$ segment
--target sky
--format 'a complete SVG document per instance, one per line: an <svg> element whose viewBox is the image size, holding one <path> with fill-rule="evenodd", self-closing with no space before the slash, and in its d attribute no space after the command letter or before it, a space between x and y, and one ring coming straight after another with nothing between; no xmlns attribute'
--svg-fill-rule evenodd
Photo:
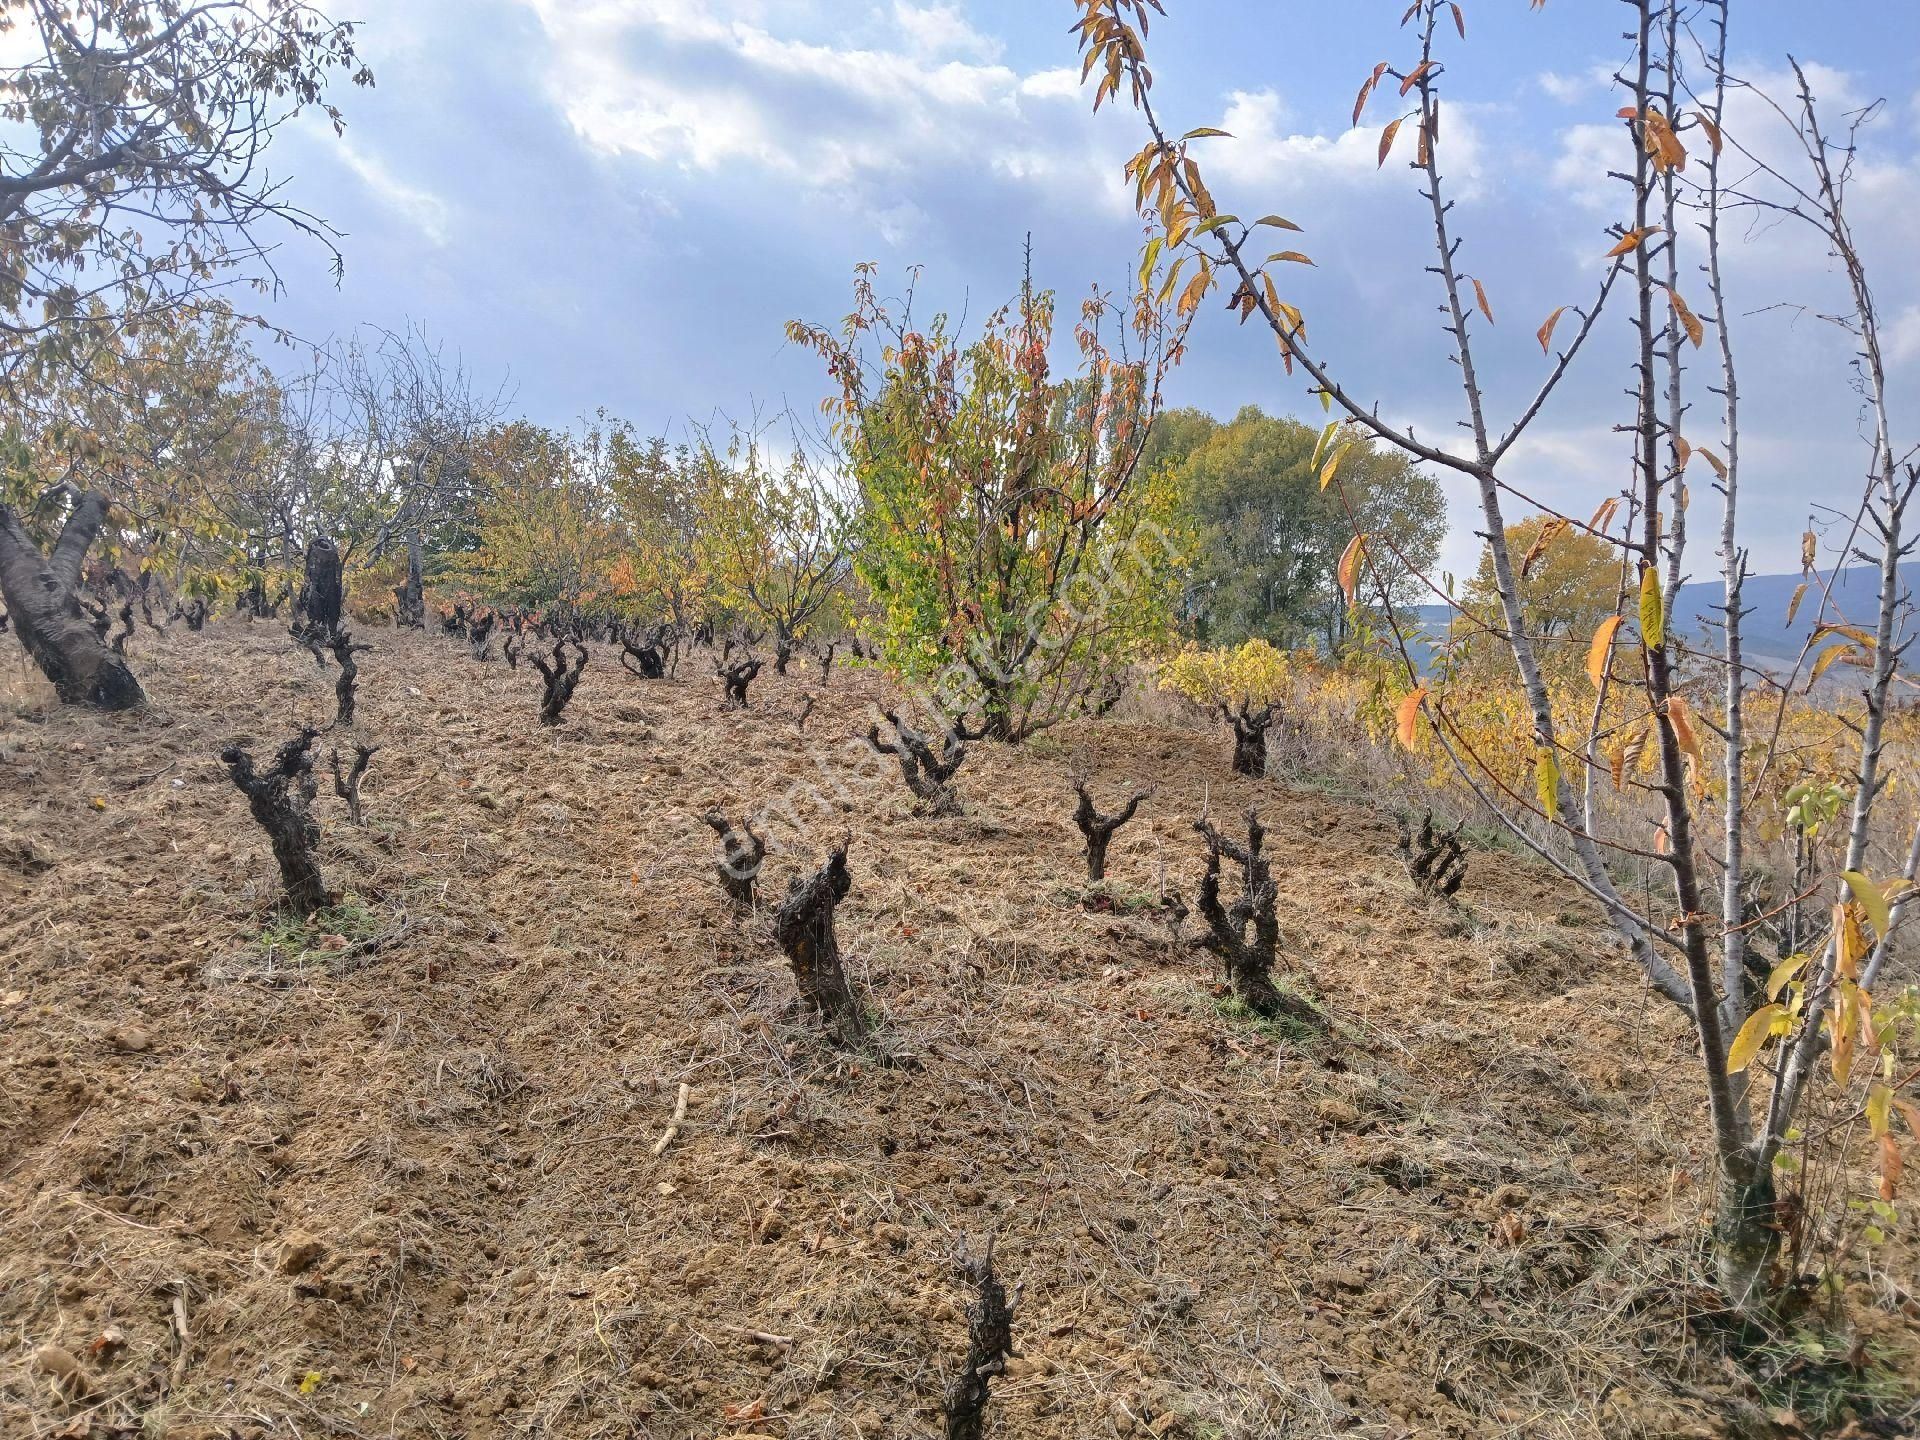
<svg viewBox="0 0 1920 1440"><path fill-rule="evenodd" d="M347 132L304 121L281 134L270 158L290 197L339 228L346 272L336 286L317 248L291 239L275 260L285 285L269 317L311 341L369 324L423 327L488 385L505 380L516 412L562 426L604 407L652 434L788 406L811 413L829 385L818 358L784 343L786 321L836 322L849 309L854 265L872 260L889 294L920 269L918 307L980 316L1015 294L1030 233L1037 281L1067 297L1132 283L1142 235L1120 167L1145 139L1138 115L1080 91L1070 0L376 0L358 36L377 88L341 91ZM1377 166L1378 132L1398 111L1391 87L1352 125L1354 92L1377 60L1407 61L1400 0L1169 0L1149 39L1156 100L1175 129L1217 125L1233 137L1202 142L1208 182L1225 211L1290 216L1315 267L1289 267L1287 297L1305 311L1317 351L1348 387L1424 437L1459 437L1460 388L1436 307L1430 219L1404 156ZM1534 332L1556 306L1586 302L1604 272L1608 225L1625 218L1626 188L1606 175L1627 162L1610 75L1625 55L1620 6L1595 0L1462 0L1469 40L1446 45L1447 132L1441 145L1464 269L1481 278L1496 322L1474 341L1497 423L1523 406L1547 372ZM1810 508L1855 494L1868 460L1850 337L1822 318L1846 308L1844 281L1811 229L1749 212L1732 222L1728 316L1741 364L1746 539L1757 571L1793 569ZM1852 205L1886 330L1896 424L1920 441L1920 271L1911 262L1920 205L1920 0L1734 0L1733 69L1786 101L1786 56L1805 62L1831 125L1875 98L1887 104L1862 134ZM1629 475L1627 338L1616 326L1589 354L1506 467L1518 488L1584 514ZM1304 383L1283 375L1271 336L1238 327L1214 301L1168 387L1169 404L1318 416ZM1757 153L1789 163L1791 136L1757 98L1741 97L1728 124ZM1443 473L1452 522L1444 563L1464 577L1479 553L1473 496ZM1702 387L1687 427L1695 444L1715 444L1719 409ZM1703 542L1688 569L1705 577L1718 563Z"/></svg>

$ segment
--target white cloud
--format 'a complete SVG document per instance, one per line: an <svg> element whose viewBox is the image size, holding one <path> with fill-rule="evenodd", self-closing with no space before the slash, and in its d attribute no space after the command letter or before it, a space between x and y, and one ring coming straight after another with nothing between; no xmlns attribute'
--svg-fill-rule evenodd
<svg viewBox="0 0 1920 1440"><path fill-rule="evenodd" d="M913 4L906 0L894 0L893 9L894 20L915 53L923 56L964 55L997 62L1005 48L997 39L984 35L973 27L954 4Z"/></svg>
<svg viewBox="0 0 1920 1440"><path fill-rule="evenodd" d="M1590 92L1590 84L1585 76L1563 76L1553 72L1545 72L1536 77L1536 82L1540 90L1559 103L1572 104L1586 97Z"/></svg>
<svg viewBox="0 0 1920 1440"><path fill-rule="evenodd" d="M1204 156L1210 171L1232 184L1258 192L1262 200L1311 195L1329 183L1385 189L1405 188L1406 172L1402 162L1413 159L1416 138L1412 126L1403 126L1394 153L1383 167L1379 159L1380 128L1371 125L1352 127L1334 136L1289 129L1287 110L1276 92L1233 92L1219 126L1234 138L1209 142ZM1480 176L1482 147L1474 117L1479 107L1458 101L1447 108L1443 148L1448 180L1456 197L1471 198Z"/></svg>
<svg viewBox="0 0 1920 1440"><path fill-rule="evenodd" d="M892 46L808 39L803 8L736 0L527 0L550 42L546 88L583 144L608 157L626 156L695 173L745 168L771 172L785 182L857 205L889 237L904 237L922 225L902 208L903 185L944 176L991 174L1127 210L1118 157L1096 143L1088 115L1063 126L1057 101L1077 92L1077 72L1048 68L1025 74L998 62L1000 43L975 31L956 4L895 3L888 12Z"/></svg>
<svg viewBox="0 0 1920 1440"><path fill-rule="evenodd" d="M347 166L380 202L401 216L435 247L445 247L450 237L450 207L438 195L399 179L384 162L350 142L342 141L337 152Z"/></svg>
<svg viewBox="0 0 1920 1440"><path fill-rule="evenodd" d="M1920 304L1908 305L1896 315L1886 327L1886 339L1887 357L1890 363L1903 364L1920 359Z"/></svg>
<svg viewBox="0 0 1920 1440"><path fill-rule="evenodd" d="M1022 94L1030 97L1049 99L1075 99L1081 94L1081 81L1079 69L1071 67L1060 67L1037 71L1023 78L1019 87Z"/></svg>

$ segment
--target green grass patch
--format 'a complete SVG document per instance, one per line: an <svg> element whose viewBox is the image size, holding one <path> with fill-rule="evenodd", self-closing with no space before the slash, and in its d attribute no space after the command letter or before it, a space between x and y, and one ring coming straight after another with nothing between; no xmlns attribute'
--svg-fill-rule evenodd
<svg viewBox="0 0 1920 1440"><path fill-rule="evenodd" d="M383 919L358 896L348 892L334 904L303 917L284 912L277 913L253 936L252 945L262 954L281 964L327 963L333 956L381 933Z"/></svg>

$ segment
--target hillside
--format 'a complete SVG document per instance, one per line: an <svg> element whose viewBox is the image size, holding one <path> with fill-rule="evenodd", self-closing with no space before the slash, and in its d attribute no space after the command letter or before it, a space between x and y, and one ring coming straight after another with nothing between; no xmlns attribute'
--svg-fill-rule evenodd
<svg viewBox="0 0 1920 1440"><path fill-rule="evenodd" d="M987 1244L1017 1300L1014 1359L994 1388L990 1433L1008 1438L1819 1434L1784 1387L1763 1393L1722 1360L1710 1295L1695 1282L1704 1153L1696 1068L1680 1017L1651 999L1599 920L1513 855L1477 852L1458 908L1417 898L1395 856L1390 817L1230 773L1221 735L1100 721L1014 748L981 744L960 774L965 816L917 818L898 783L851 787L767 873L774 895L849 830L853 884L839 929L879 1028L873 1052L836 1051L803 1012L764 915L737 919L715 884L707 808L739 812L852 763L847 745L891 693L873 671L762 677L746 713L721 712L704 655L646 685L598 650L561 728L536 722L537 679L427 634L369 631L359 732L375 744L364 829L323 796L324 864L342 905L306 930L280 918L266 843L215 757L237 735L263 751L332 708L332 679L270 623L140 635L133 652L152 706L119 718L59 706L10 646L0 680L0 1310L0 1430L9 1436L930 1437L965 1345L967 1292L954 1260ZM1333 1016L1334 1037L1314 1040L1234 1016L1207 957L1174 939L1157 911L1165 889L1192 896L1203 810L1225 825L1253 804L1272 828L1286 950ZM1155 794L1114 844L1110 888L1088 896L1066 775L1080 762L1103 801L1150 782ZM1855 1361L1920 1354L1908 1291L1854 1286ZM47 1346L85 1367L63 1395L48 1379ZM661 1146L683 1084L685 1126Z"/></svg>
<svg viewBox="0 0 1920 1440"><path fill-rule="evenodd" d="M1817 587L1810 587L1789 624L1786 615L1804 578L1800 573L1753 575L1746 580L1744 598L1747 611L1742 645L1750 660L1763 667L1783 674L1793 667L1817 623L1838 619L1857 624L1871 617L1877 604L1880 571L1868 566L1855 566L1834 572L1831 582L1831 604L1823 617ZM1717 641L1725 590L1718 579L1688 583L1679 588L1672 610L1676 632ZM1443 636L1451 610L1445 605L1421 605L1409 610L1417 624ZM1901 566L1903 585L1910 596L1920 579L1920 562Z"/></svg>

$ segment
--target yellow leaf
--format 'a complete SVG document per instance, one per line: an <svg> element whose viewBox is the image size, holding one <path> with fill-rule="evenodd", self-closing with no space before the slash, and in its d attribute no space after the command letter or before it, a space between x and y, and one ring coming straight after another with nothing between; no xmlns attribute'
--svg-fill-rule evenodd
<svg viewBox="0 0 1920 1440"><path fill-rule="evenodd" d="M1620 502L1618 497L1610 497L1597 508L1589 522L1589 529L1602 533L1608 528L1618 512Z"/></svg>
<svg viewBox="0 0 1920 1440"><path fill-rule="evenodd" d="M1536 746L1536 791L1543 812L1550 821L1559 819L1558 789L1560 774L1555 754L1551 746L1543 743Z"/></svg>
<svg viewBox="0 0 1920 1440"><path fill-rule="evenodd" d="M1544 354L1550 352L1551 338L1558 321L1569 307L1563 305L1555 309L1547 318L1536 334Z"/></svg>
<svg viewBox="0 0 1920 1440"><path fill-rule="evenodd" d="M1796 588L1792 596L1786 613L1785 622L1787 626L1791 627L1798 609L1808 590L1808 582L1803 581Z"/></svg>
<svg viewBox="0 0 1920 1440"><path fill-rule="evenodd" d="M1534 568L1544 557L1555 540L1570 527L1570 522L1562 517L1554 517L1545 522L1523 558L1520 573L1523 580L1529 578Z"/></svg>
<svg viewBox="0 0 1920 1440"><path fill-rule="evenodd" d="M301 1395L311 1395L322 1383L323 1378L320 1372L310 1370L304 1375L297 1388Z"/></svg>
<svg viewBox="0 0 1920 1440"><path fill-rule="evenodd" d="M1316 444L1310 463L1310 469L1319 470L1328 447L1343 423L1336 420L1328 423L1323 429Z"/></svg>
<svg viewBox="0 0 1920 1440"><path fill-rule="evenodd" d="M1843 980L1840 985L1834 1014L1831 1021L1830 1052L1832 1071L1836 1083L1843 1088L1848 1084L1856 1041L1855 1030L1855 1017L1858 1004L1858 988L1850 981Z"/></svg>
<svg viewBox="0 0 1920 1440"><path fill-rule="evenodd" d="M1876 1083L1870 1087L1865 1107L1865 1117L1869 1124L1871 1133L1877 1137L1890 1134L1892 1091L1887 1085Z"/></svg>
<svg viewBox="0 0 1920 1440"><path fill-rule="evenodd" d="M1659 649L1664 640L1664 602L1656 567L1648 566L1643 573L1639 601L1639 620L1643 643L1650 650Z"/></svg>
<svg viewBox="0 0 1920 1440"><path fill-rule="evenodd" d="M1725 480L1729 472L1727 464L1713 451L1701 447L1698 452L1714 470L1720 479Z"/></svg>
<svg viewBox="0 0 1920 1440"><path fill-rule="evenodd" d="M1255 226L1266 226L1296 232L1301 232L1301 227L1289 220L1278 215L1267 215L1255 222Z"/></svg>
<svg viewBox="0 0 1920 1440"><path fill-rule="evenodd" d="M1885 893L1865 875L1855 871L1843 871L1843 878L1874 926L1877 935L1883 938L1888 934L1891 922L1890 909Z"/></svg>
<svg viewBox="0 0 1920 1440"><path fill-rule="evenodd" d="M1340 588L1348 604L1353 605L1357 583L1359 562L1364 552L1365 534L1356 534L1347 545L1338 565L1338 580Z"/></svg>
<svg viewBox="0 0 1920 1440"><path fill-rule="evenodd" d="M1415 689L1402 699L1396 711L1396 736L1403 748L1412 749L1415 737L1420 708L1429 694L1428 689L1423 686Z"/></svg>
<svg viewBox="0 0 1920 1440"><path fill-rule="evenodd" d="M1628 231L1607 253L1607 259L1623 256L1639 248L1646 239L1663 231L1662 226L1651 226Z"/></svg>
<svg viewBox="0 0 1920 1440"><path fill-rule="evenodd" d="M1333 450L1326 460L1319 477L1319 488L1324 491L1331 483L1346 452L1347 446L1341 445Z"/></svg>
<svg viewBox="0 0 1920 1440"><path fill-rule="evenodd" d="M1614 615L1603 621L1594 634L1588 655L1587 672L1591 682L1597 690L1601 687L1606 677L1611 649L1617 631L1623 622L1624 616Z"/></svg>
<svg viewBox="0 0 1920 1440"><path fill-rule="evenodd" d="M1868 955L1869 949L1862 923L1863 914L1860 906L1851 902L1844 902L1834 907L1834 928L1837 972L1843 977L1843 988L1856 980L1860 961Z"/></svg>
<svg viewBox="0 0 1920 1440"><path fill-rule="evenodd" d="M1695 118L1707 136L1712 150L1716 156L1720 154L1722 149L1722 140L1721 133L1717 125L1704 113L1696 112Z"/></svg>
<svg viewBox="0 0 1920 1440"><path fill-rule="evenodd" d="M1741 1027L1728 1053L1727 1070L1730 1075L1746 1069L1770 1036L1775 1021L1787 1015L1785 1007L1776 1003L1769 1003L1755 1010Z"/></svg>
<svg viewBox="0 0 1920 1440"><path fill-rule="evenodd" d="M1811 671L1807 687L1809 691L1831 665L1842 656L1851 655L1855 648L1851 642L1843 640L1830 646L1817 656Z"/></svg>
<svg viewBox="0 0 1920 1440"><path fill-rule="evenodd" d="M1805 953L1789 957L1773 967L1769 974L1766 989L1766 994L1769 1001L1777 1000L1784 987L1808 964L1811 957Z"/></svg>

